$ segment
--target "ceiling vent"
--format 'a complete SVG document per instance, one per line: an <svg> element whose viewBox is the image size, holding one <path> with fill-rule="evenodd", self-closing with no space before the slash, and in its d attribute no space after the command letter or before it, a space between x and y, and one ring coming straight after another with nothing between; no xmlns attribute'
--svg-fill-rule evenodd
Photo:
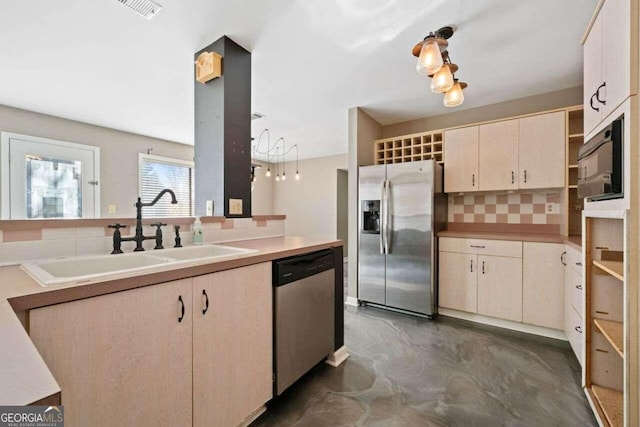
<svg viewBox="0 0 640 427"><path fill-rule="evenodd" d="M263 114L256 112L255 112L251 114L251 120L256 120L265 117Z"/></svg>
<svg viewBox="0 0 640 427"><path fill-rule="evenodd" d="M161 5L150 0L118 0L120 3L136 12L147 19L151 19L162 9Z"/></svg>

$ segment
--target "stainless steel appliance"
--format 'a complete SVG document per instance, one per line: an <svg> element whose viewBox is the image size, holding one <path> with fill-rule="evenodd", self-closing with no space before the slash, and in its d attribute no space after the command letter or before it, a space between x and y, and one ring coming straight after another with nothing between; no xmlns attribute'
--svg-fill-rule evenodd
<svg viewBox="0 0 640 427"><path fill-rule="evenodd" d="M275 391L278 396L314 366L325 359L334 349L335 311L335 279L334 254L332 250L325 250L276 261L273 265L274 293L274 344Z"/></svg>
<svg viewBox="0 0 640 427"><path fill-rule="evenodd" d="M580 147L578 153L578 197L596 201L623 197L623 143L624 121L622 117L616 120Z"/></svg>
<svg viewBox="0 0 640 427"><path fill-rule="evenodd" d="M358 278L359 290L358 297L361 302L429 317L436 315L437 251L435 234L446 226L446 197L443 193L442 167L432 160L397 164L359 167L359 201Z"/></svg>

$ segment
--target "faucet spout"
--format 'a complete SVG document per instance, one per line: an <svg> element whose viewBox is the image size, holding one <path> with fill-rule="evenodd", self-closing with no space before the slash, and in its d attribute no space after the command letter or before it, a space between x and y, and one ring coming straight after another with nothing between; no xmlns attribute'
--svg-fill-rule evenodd
<svg viewBox="0 0 640 427"><path fill-rule="evenodd" d="M154 200L148 203L142 203L139 197L138 202L141 207L149 206L152 206L156 204L164 194L169 193L171 197L171 203L173 204L177 204L178 202L175 193L170 189L163 189L154 199Z"/></svg>

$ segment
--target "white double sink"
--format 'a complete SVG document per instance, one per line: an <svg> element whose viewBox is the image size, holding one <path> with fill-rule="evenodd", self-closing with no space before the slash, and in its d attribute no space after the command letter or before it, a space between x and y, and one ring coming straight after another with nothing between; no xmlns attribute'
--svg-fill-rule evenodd
<svg viewBox="0 0 640 427"><path fill-rule="evenodd" d="M125 277L141 272L163 271L175 267L200 264L225 259L238 257L257 252L257 250L217 245L203 245L150 251L146 252L137 252L114 255L105 255L70 258L51 259L24 263L20 266L43 286L61 285L82 282L88 282L100 279Z"/></svg>

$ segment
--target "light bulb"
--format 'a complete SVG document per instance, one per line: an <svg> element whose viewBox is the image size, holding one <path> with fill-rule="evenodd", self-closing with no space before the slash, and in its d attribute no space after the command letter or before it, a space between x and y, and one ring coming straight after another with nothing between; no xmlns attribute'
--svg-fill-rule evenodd
<svg viewBox="0 0 640 427"><path fill-rule="evenodd" d="M280 181L280 177L279 174L278 174L275 179L276 181Z"/></svg>
<svg viewBox="0 0 640 427"><path fill-rule="evenodd" d="M267 169L265 176L268 177L272 176L271 175L271 173L270 169Z"/></svg>
<svg viewBox="0 0 640 427"><path fill-rule="evenodd" d="M300 179L300 175L298 171L297 170L295 177L296 180L299 180Z"/></svg>
<svg viewBox="0 0 640 427"><path fill-rule="evenodd" d="M432 37L423 43L417 63L416 69L419 74L428 75L426 76L432 75L439 71L443 64L443 60L439 45Z"/></svg>
<svg viewBox="0 0 640 427"><path fill-rule="evenodd" d="M464 101L464 97L462 87L460 83L456 81L451 89L446 92L444 98L443 103L445 107L455 107L461 105Z"/></svg>
<svg viewBox="0 0 640 427"><path fill-rule="evenodd" d="M451 89L454 85L454 81L450 66L449 64L444 64L438 72L434 74L431 83L431 91L435 93L443 93Z"/></svg>
<svg viewBox="0 0 640 427"><path fill-rule="evenodd" d="M283 172L281 180L282 179L283 181L286 180L286 174L287 173Z"/></svg>

